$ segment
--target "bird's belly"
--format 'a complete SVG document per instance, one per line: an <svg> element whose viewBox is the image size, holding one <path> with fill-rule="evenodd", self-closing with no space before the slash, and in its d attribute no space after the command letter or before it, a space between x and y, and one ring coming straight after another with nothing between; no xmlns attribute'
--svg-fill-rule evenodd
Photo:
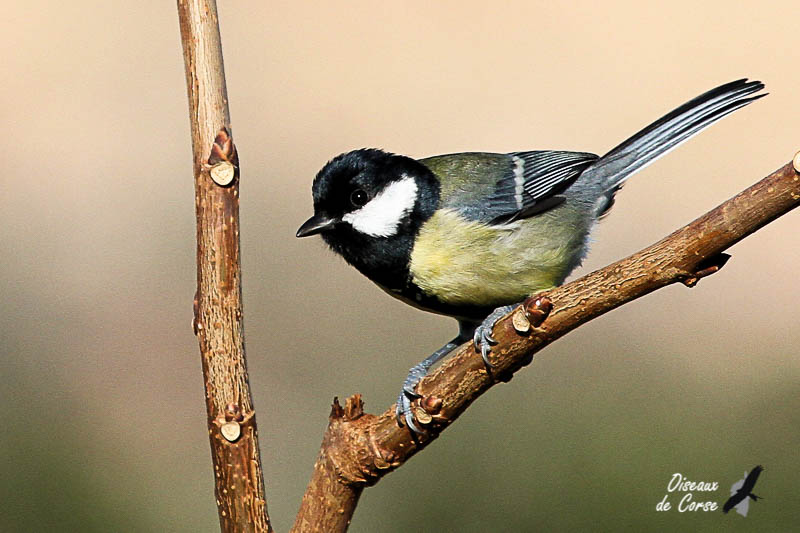
<svg viewBox="0 0 800 533"><path fill-rule="evenodd" d="M440 210L423 225L413 248L409 268L412 280L425 294L451 306L470 306L493 307L517 302L531 294L560 284L583 257L585 239L588 229L576 228L574 224L564 224L563 216L558 225L546 214L500 226L491 226L468 220L449 210Z"/></svg>

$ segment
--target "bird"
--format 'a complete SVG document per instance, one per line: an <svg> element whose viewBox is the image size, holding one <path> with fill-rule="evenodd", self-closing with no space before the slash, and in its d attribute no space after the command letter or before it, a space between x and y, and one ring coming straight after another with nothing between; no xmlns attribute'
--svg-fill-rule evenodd
<svg viewBox="0 0 800 533"><path fill-rule="evenodd" d="M725 503L723 507L723 512L727 513L732 509L738 505L749 496L753 501L757 501L762 497L760 497L751 493L760 474L763 470L762 465L757 465L746 476L742 485Z"/></svg>
<svg viewBox="0 0 800 533"><path fill-rule="evenodd" d="M419 397L414 388L435 364L461 344L472 339L489 372L491 345L497 344L491 333L495 323L529 295L561 285L587 254L589 234L596 222L609 211L620 188L630 176L719 119L766 95L761 82L739 79L714 88L680 106L600 156L589 152L541 150L504 153L464 152L417 159L372 148L357 149L332 158L316 175L311 186L314 214L298 228L297 237L319 235L331 249L387 293L419 309L455 318L459 325L458 335L411 369L403 383L395 409L399 425L405 425L415 434L423 433L412 413L412 401Z"/></svg>

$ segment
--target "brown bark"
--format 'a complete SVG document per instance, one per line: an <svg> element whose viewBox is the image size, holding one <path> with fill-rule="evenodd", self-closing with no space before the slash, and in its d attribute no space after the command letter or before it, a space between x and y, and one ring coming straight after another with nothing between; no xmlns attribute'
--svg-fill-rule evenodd
<svg viewBox="0 0 800 533"><path fill-rule="evenodd" d="M338 428L343 424L355 421L363 414L363 405L358 394L348 399L344 409L340 406L338 399L334 399L329 419L329 427L322 444L320 453L314 466L313 480L303 497L300 511L297 516L293 531L323 531L327 532L344 531L348 527L366 480L356 472L354 477L348 478L348 472L342 470L326 450L337 449L346 454L350 451L362 450L368 443L362 439L366 434ZM354 456L348 463L354 464L358 461ZM351 437L359 441L348 442ZM346 477L348 482L342 482Z"/></svg>
<svg viewBox="0 0 800 533"><path fill-rule="evenodd" d="M348 399L344 411L335 404L312 477L292 531L345 531L361 490L377 482L431 442L479 396L498 381L507 381L516 371L530 362L535 352L584 323L619 306L667 285L679 282L691 287L701 278L719 270L729 257L722 252L740 240L800 204L800 177L797 166L788 164L751 187L655 244L627 258L565 285L531 297L495 326L493 335L498 342L491 351L492 377L488 374L480 356L471 342L463 345L416 388L422 397L415 402L419 420L429 432L415 439L406 427L398 427L392 406L379 416L363 413L359 396Z"/></svg>
<svg viewBox="0 0 800 533"><path fill-rule="evenodd" d="M216 6L215 0L178 0L178 10L185 65L190 114L197 225L197 291L194 304L194 328L199 340L205 386L209 433L215 474L215 492L222 531L271 531L266 502L259 452L255 413L250 393L245 359L240 267L239 218L239 179L238 158L232 139Z"/></svg>

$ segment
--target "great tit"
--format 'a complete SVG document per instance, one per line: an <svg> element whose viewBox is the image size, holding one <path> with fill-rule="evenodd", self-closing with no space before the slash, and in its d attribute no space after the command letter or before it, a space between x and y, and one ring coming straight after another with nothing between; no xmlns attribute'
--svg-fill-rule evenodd
<svg viewBox="0 0 800 533"><path fill-rule="evenodd" d="M361 149L342 154L327 163L315 177L312 188L314 213L297 231L298 238L318 234L337 253L386 292L418 308L458 319L459 335L410 370L402 386L396 409L398 422L421 434L411 409L416 386L432 366L460 344L472 338L488 368L493 325L531 293L559 286L586 256L590 229L612 206L615 194L628 177L715 121L765 95L753 95L764 88L763 83L742 79L717 87L684 104L618 145L601 158L591 153L547 150L500 153L471 152L436 156L417 160L376 149Z"/></svg>

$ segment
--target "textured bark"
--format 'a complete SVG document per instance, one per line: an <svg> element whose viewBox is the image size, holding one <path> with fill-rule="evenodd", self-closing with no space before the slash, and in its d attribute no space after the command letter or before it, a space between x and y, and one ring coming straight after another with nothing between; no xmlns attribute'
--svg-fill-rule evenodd
<svg viewBox="0 0 800 533"><path fill-rule="evenodd" d="M406 428L397 426L393 405L379 416L363 413L359 396L348 399L345 410L334 406L318 459L293 531L345 531L361 489L377 482L431 442L479 396L498 381L508 381L517 370L531 362L534 353L582 324L619 306L667 285L679 282L691 287L701 278L719 270L729 258L722 252L740 240L800 204L800 175L796 166L788 164L764 179L661 241L627 258L565 285L531 297L496 325L493 335L498 341L490 355L493 371L491 377L472 343L464 344L416 388L422 397L414 402L418 420L429 432L416 439Z"/></svg>
<svg viewBox="0 0 800 533"><path fill-rule="evenodd" d="M328 532L345 531L348 527L366 481L357 471L349 472L341 467L358 464L358 458L352 457L344 463L336 463L340 456L326 452L336 448L344 457L350 451L356 452L369 445L364 439L367 433L340 429L341 424L356 423L363 414L363 404L359 394L347 399L344 410L335 397L330 416L328 430L325 435L320 453L314 466L313 478L304 496L292 531L316 532L321 531ZM358 442L347 442L354 437Z"/></svg>
<svg viewBox="0 0 800 533"><path fill-rule="evenodd" d="M214 467L216 500L222 531L271 531L267 510L259 452L255 414L250 393L245 359L240 270L239 218L239 174L237 153L232 140L215 0L178 0L178 9L185 65L190 114L197 225L197 291L194 304L194 329L199 341L205 385L209 433Z"/></svg>

